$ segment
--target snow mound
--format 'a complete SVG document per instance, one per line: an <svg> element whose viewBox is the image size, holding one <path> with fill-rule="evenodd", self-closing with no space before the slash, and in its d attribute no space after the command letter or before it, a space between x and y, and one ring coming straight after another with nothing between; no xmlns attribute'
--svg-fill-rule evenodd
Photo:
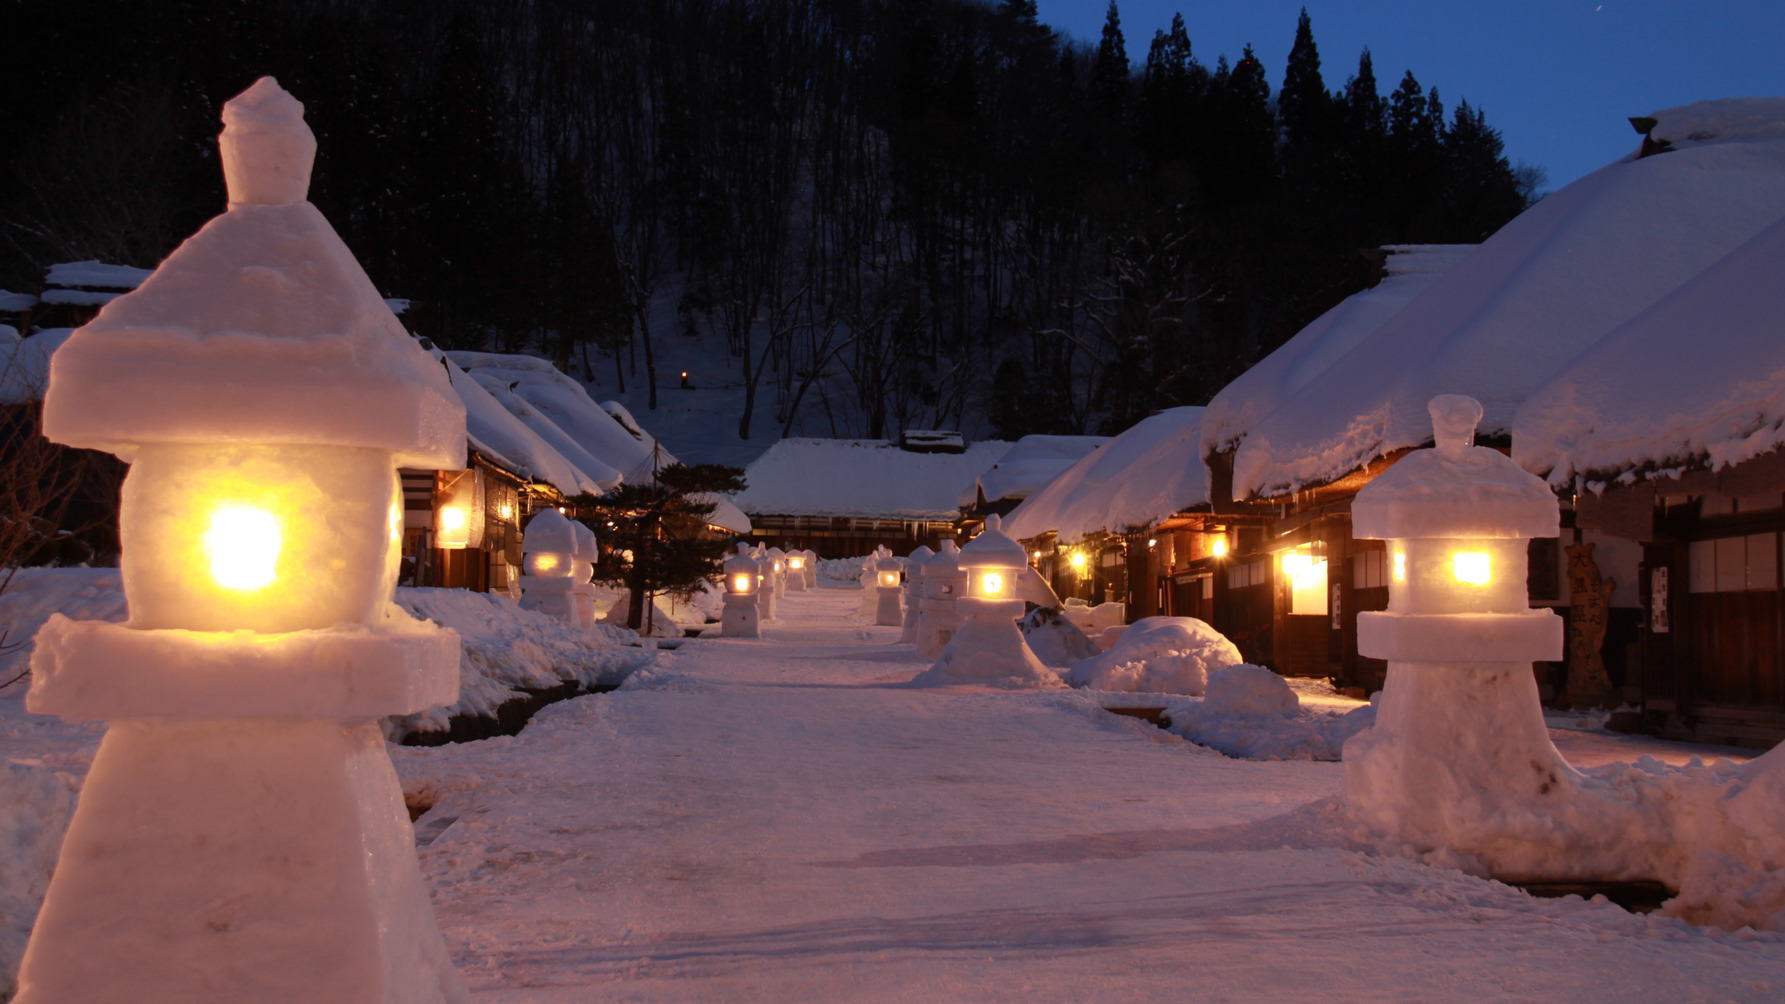
<svg viewBox="0 0 1785 1004"><path fill-rule="evenodd" d="M74 779L36 764L9 761L0 766L0 1000L9 999L16 989L16 974L36 915L44 897L75 802Z"/></svg>
<svg viewBox="0 0 1785 1004"><path fill-rule="evenodd" d="M649 657L644 651L623 645L637 637L631 631L604 625L582 630L542 613L522 609L505 595L456 589L400 587L395 603L416 617L428 619L458 632L462 641L459 703L394 720L390 727L398 734L444 730L455 715L493 716L497 707L523 689L548 689L567 682L583 685L618 684Z"/></svg>
<svg viewBox="0 0 1785 1004"><path fill-rule="evenodd" d="M1026 614L1018 624L1030 648L1043 663L1051 667L1067 667L1100 654L1102 650L1078 627L1064 617L1060 611L1046 607L1037 607Z"/></svg>
<svg viewBox="0 0 1785 1004"><path fill-rule="evenodd" d="M1210 672L1243 662L1238 650L1225 636L1203 621L1194 618L1161 616L1144 618L1127 627L1109 651L1074 664L1064 677L1071 686L1104 691L1203 694Z"/></svg>
<svg viewBox="0 0 1785 1004"><path fill-rule="evenodd" d="M1345 741L1374 722L1375 708L1367 705L1347 711L1303 707L1299 696L1287 680L1267 668L1242 663L1210 673L1205 699L1171 709L1169 731L1231 757L1249 759L1338 761Z"/></svg>

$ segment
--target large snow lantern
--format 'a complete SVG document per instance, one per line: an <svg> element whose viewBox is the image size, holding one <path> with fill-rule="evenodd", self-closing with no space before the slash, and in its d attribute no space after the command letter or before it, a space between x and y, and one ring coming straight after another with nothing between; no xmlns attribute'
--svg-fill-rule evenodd
<svg viewBox="0 0 1785 1004"><path fill-rule="evenodd" d="M882 626L902 626L902 612L900 606L902 591L901 577L904 563L896 557L888 556L879 560L876 567L877 583L876 624Z"/></svg>
<svg viewBox="0 0 1785 1004"><path fill-rule="evenodd" d="M759 638L760 610L756 597L760 580L760 569L756 560L750 556L747 544L739 543L737 552L724 562L722 567L726 592L723 601L721 634L726 637Z"/></svg>
<svg viewBox="0 0 1785 1004"><path fill-rule="evenodd" d="M941 541L941 550L926 563L923 579L923 597L921 605L921 617L917 633L917 656L926 659L938 658L964 620L956 608L957 600L966 592L966 574L959 566L961 550L952 538Z"/></svg>
<svg viewBox="0 0 1785 1004"><path fill-rule="evenodd" d="M534 610L573 625L578 622L576 590L579 581L588 582L588 574L578 578L578 541L575 524L555 508L547 507L535 514L524 528L522 542L524 572L519 582L522 593L521 607Z"/></svg>
<svg viewBox="0 0 1785 1004"><path fill-rule="evenodd" d="M915 643L921 618L922 586L925 565L936 553L926 545L920 545L907 556L903 592L904 608L900 643Z"/></svg>
<svg viewBox="0 0 1785 1004"><path fill-rule="evenodd" d="M270 1000L332 1002L463 1001L413 855L413 836L378 721L455 702L459 675L458 636L392 606L403 522L397 468L461 469L466 457L465 411L442 370L402 328L356 261L306 195L315 143L296 100L266 77L225 105L220 143L230 205L170 255L139 288L109 303L54 354L44 416L45 435L61 444L113 452L130 463L120 510L122 580L131 618L123 625L52 617L37 636L28 706L34 712L109 721L23 962L17 1001Z"/></svg>
<svg viewBox="0 0 1785 1004"><path fill-rule="evenodd" d="M1025 613L1025 602L1014 594L1017 574L1028 566L1025 549L1001 531L1001 517L989 515L983 532L959 551L959 568L966 578L967 594L954 603L964 623L954 632L931 671L960 679L976 679L1004 685L1019 681L1026 685L1059 685L1058 677L1035 656L1015 622Z"/></svg>
<svg viewBox="0 0 1785 1004"><path fill-rule="evenodd" d="M1529 608L1526 583L1528 539L1559 534L1558 503L1546 485L1496 450L1471 445L1482 406L1472 398L1445 394L1430 402L1436 448L1408 454L1359 492L1352 504L1353 535L1387 540L1390 559L1389 609L1358 614L1359 654L1388 661L1388 674L1374 727L1348 741L1344 753L1348 807L1357 820L1412 843L1468 851L1469 816L1491 830L1495 799L1512 797L1521 810L1561 795L1562 779L1570 773L1548 737L1531 663L1561 659L1564 625L1552 610Z"/></svg>

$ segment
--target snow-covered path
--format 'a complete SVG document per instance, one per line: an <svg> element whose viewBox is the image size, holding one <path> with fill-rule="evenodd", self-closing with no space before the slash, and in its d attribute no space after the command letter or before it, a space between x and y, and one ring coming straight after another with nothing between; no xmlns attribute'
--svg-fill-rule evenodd
<svg viewBox="0 0 1785 1004"><path fill-rule="evenodd" d="M1534 899L1502 885L1347 848L1331 801L1342 785L1337 763L1231 761L1150 727L1100 711L1084 693L1025 695L904 690L891 686L923 668L892 629L860 626L852 592L791 593L762 641L698 640L660 658L619 692L554 705L520 736L433 750L393 749L407 789L437 803L417 824L423 863L446 935L467 980L483 1001L1173 1000L1534 1000L1775 1001L1785 995L1785 938L1714 933L1596 903Z"/></svg>

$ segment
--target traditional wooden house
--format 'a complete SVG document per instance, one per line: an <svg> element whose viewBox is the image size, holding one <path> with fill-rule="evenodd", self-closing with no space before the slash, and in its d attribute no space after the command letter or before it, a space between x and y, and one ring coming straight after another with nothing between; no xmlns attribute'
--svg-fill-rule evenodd
<svg viewBox="0 0 1785 1004"><path fill-rule="evenodd" d="M1000 459L1012 445L1003 441L961 442L957 436L951 445L930 434L917 441L788 438L776 443L746 469L747 489L732 499L750 520L756 538L779 545L811 549L827 559L865 554L882 544L903 555L921 544L936 548L943 538L957 535L958 501L978 475Z"/></svg>
<svg viewBox="0 0 1785 1004"><path fill-rule="evenodd" d="M1785 220L1780 220L1587 350L1526 401L1513 422L1513 457L1574 500L1576 532L1596 532L1641 551L1630 586L1639 603L1632 664L1646 727L1661 734L1707 741L1769 746L1785 738L1785 595L1780 548L1785 531L1785 281Z"/></svg>

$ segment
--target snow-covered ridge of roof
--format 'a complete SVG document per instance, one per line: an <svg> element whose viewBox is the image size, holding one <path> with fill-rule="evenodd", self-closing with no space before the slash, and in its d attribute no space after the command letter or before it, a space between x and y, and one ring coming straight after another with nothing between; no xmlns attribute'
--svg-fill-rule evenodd
<svg viewBox="0 0 1785 1004"><path fill-rule="evenodd" d="M1667 109L1649 115L1657 124L1647 133L1651 139L1666 143L1675 150L1697 144L1785 138L1785 97L1716 99Z"/></svg>
<svg viewBox="0 0 1785 1004"><path fill-rule="evenodd" d="M958 501L963 508L974 506L981 496L989 502L1005 499L1020 500L1040 489L1075 463L1108 441L1108 437L1051 435L1022 436L1004 456L978 477L975 484L966 489Z"/></svg>
<svg viewBox="0 0 1785 1004"><path fill-rule="evenodd" d="M972 443L961 453L920 453L902 449L895 443L882 440L791 438L778 441L746 469L747 489L732 500L748 514L946 520L958 517L957 501L965 488L1012 447L1009 442L992 440Z"/></svg>
<svg viewBox="0 0 1785 1004"><path fill-rule="evenodd" d="M1178 407L1148 417L1083 458L1014 509L1003 521L1004 532L1017 539L1030 539L1053 531L1063 543L1099 532L1118 532L1151 525L1174 513L1209 501L1209 475L1202 458L1200 425L1206 409L1199 407Z"/></svg>
<svg viewBox="0 0 1785 1004"><path fill-rule="evenodd" d="M1387 453L1430 440L1424 404L1439 393L1462 393L1476 398L1484 405L1483 436L1506 435L1523 400L1587 347L1785 215L1785 135L1780 138L1704 140L1659 156L1625 158L1561 189L1509 223L1251 429L1234 457L1235 496L1276 495L1338 478Z"/></svg>
<svg viewBox="0 0 1785 1004"><path fill-rule="evenodd" d="M1785 446L1785 220L1782 219L1586 350L1525 402L1513 423L1513 457L1524 468L1546 476L1554 486L1566 486L1580 478L1603 481L1686 465L1703 465L1717 469Z"/></svg>
<svg viewBox="0 0 1785 1004"><path fill-rule="evenodd" d="M1302 329L1271 354L1233 380L1211 400L1201 422L1203 455L1232 450L1250 429L1403 308L1436 279L1474 251L1477 245L1390 245L1385 266L1387 276L1375 286L1346 298Z"/></svg>

